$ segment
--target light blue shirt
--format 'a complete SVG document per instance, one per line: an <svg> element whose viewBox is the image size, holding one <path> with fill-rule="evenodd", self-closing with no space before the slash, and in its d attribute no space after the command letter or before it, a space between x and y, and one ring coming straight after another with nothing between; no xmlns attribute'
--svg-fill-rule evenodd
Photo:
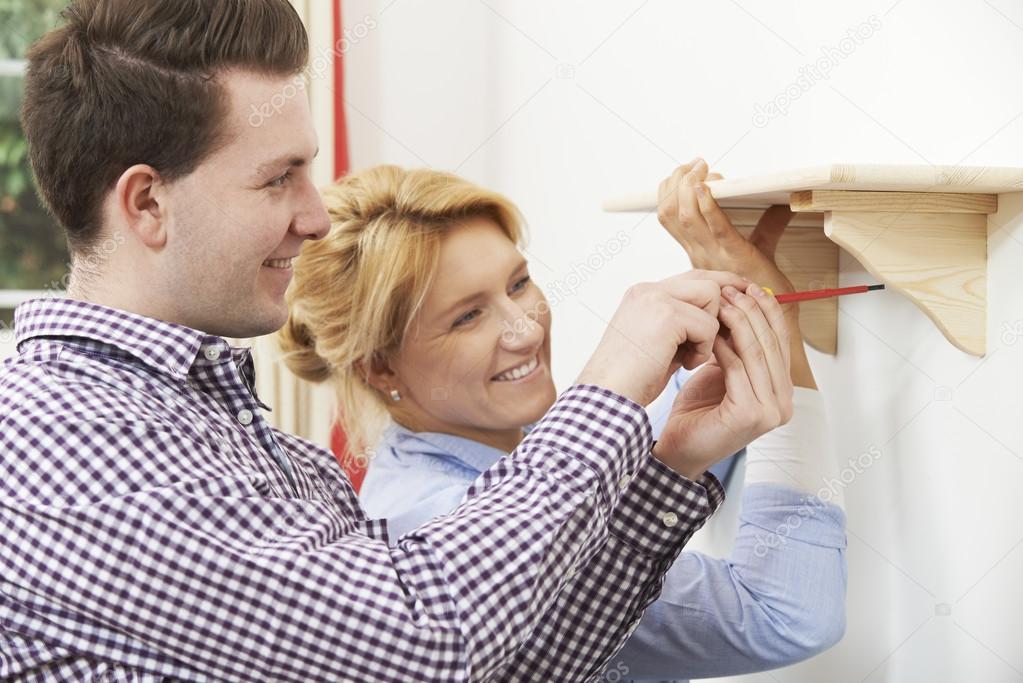
<svg viewBox="0 0 1023 683"><path fill-rule="evenodd" d="M648 608L635 632L608 667L606 677L615 680L672 680L737 675L789 665L825 650L840 640L845 627L846 558L845 517L842 509L785 486L758 484L744 488L739 527L733 551L728 559L717 559L698 552L682 552L667 574L661 596ZM396 538L437 516L448 514L459 505L472 482L506 453L465 438L436 433L416 433L394 424L385 434L363 482L360 497L369 517L386 518L391 538ZM663 430L672 401L690 374L682 369L648 410L655 437ZM742 451L711 470L725 483Z"/></svg>

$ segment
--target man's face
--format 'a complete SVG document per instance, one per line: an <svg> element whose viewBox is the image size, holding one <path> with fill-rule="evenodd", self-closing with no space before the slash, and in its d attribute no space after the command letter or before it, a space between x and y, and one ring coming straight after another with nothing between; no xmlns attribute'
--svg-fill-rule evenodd
<svg viewBox="0 0 1023 683"><path fill-rule="evenodd" d="M297 255L305 239L321 239L330 228L329 218L311 176L311 163L318 150L305 88L296 88L293 77L271 77L236 71L222 76L230 109L225 123L226 143L191 174L170 186L166 247L155 262L160 272L155 281L167 283L171 291L158 294L164 300L170 299L171 318L196 329L222 336L245 338L271 333L286 323L288 312L284 295L294 273L288 261Z"/></svg>

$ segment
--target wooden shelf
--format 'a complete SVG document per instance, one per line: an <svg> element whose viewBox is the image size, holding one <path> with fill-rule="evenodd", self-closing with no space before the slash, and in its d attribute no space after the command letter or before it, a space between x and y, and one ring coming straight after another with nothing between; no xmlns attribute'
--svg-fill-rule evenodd
<svg viewBox="0 0 1023 683"><path fill-rule="evenodd" d="M986 350L987 253L988 215L996 213L1000 194L1023 192L1023 168L873 165L829 165L746 178L715 180L706 184L740 231L749 234L765 207L786 203L797 213L778 246L777 263L799 290L838 286L838 247L850 252L874 277L913 301L957 348L980 357ZM837 352L837 298L800 304L800 323L808 343L822 352ZM610 199L603 205L606 211L656 211L656 191Z"/></svg>

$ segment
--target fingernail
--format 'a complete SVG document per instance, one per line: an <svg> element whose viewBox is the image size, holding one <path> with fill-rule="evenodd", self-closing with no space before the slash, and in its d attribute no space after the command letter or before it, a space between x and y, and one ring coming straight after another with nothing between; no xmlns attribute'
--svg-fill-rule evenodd
<svg viewBox="0 0 1023 683"><path fill-rule="evenodd" d="M695 193L699 198L703 198L705 195L705 189L703 184L698 184L695 188Z"/></svg>
<svg viewBox="0 0 1023 683"><path fill-rule="evenodd" d="M732 299L738 294L738 290L730 285L726 285L722 290L723 295L727 298Z"/></svg>
<svg viewBox="0 0 1023 683"><path fill-rule="evenodd" d="M746 292L754 296L760 297L765 295L765 291L760 287L754 283L751 283L748 288Z"/></svg>

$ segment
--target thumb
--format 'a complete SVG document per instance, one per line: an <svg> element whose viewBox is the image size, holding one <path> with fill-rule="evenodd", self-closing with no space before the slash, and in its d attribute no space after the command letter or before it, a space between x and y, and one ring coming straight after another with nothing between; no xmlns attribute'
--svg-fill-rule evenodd
<svg viewBox="0 0 1023 683"><path fill-rule="evenodd" d="M767 209L757 224L750 236L749 241L770 259L774 260L776 248L793 215L789 207L784 205L775 205Z"/></svg>

